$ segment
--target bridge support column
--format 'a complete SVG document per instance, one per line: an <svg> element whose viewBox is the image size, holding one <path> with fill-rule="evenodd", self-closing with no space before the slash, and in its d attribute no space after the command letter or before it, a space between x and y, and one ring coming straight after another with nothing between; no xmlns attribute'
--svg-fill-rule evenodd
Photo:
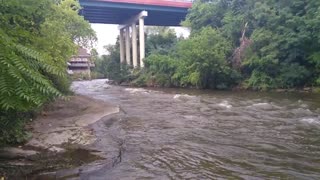
<svg viewBox="0 0 320 180"><path fill-rule="evenodd" d="M127 65L131 65L131 61L130 46L130 28L128 25L125 29L125 34L126 34L125 38L126 44L125 42L126 48L126 59Z"/></svg>
<svg viewBox="0 0 320 180"><path fill-rule="evenodd" d="M132 25L132 52L133 66L135 69L138 65L137 56L137 31L136 24L135 21Z"/></svg>
<svg viewBox="0 0 320 180"><path fill-rule="evenodd" d="M132 48L132 60L134 68L138 67L140 64L140 67L144 67L144 63L143 61L145 57L145 45L144 24L144 18L148 16L148 15L147 11L142 11L137 15L131 18L122 25L119 26L120 31L120 59L122 58L121 51L121 46L124 49L124 48L121 44L121 39L124 39L125 39L125 52L126 61L128 65L132 65L131 62L130 38L130 25L132 28L132 35L131 33L132 39L131 38ZM138 63L138 58L137 37L137 29L136 25L139 21L139 59L140 63ZM122 31L125 30L125 38L122 37L124 36L121 36L121 31ZM124 55L124 50L123 51L123 57Z"/></svg>
<svg viewBox="0 0 320 180"><path fill-rule="evenodd" d="M144 26L144 17L140 17L139 20L139 41L140 45L139 43L140 47L140 66L143 67L144 67L145 50L145 41Z"/></svg>
<svg viewBox="0 0 320 180"><path fill-rule="evenodd" d="M124 39L124 29L120 29L119 42L120 40L120 63L123 64L125 63L125 46L124 42L125 44Z"/></svg>

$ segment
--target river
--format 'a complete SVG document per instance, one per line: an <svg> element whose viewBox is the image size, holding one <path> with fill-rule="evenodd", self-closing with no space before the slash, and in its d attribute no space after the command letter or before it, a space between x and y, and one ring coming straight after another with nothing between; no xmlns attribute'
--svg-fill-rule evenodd
<svg viewBox="0 0 320 180"><path fill-rule="evenodd" d="M117 152L106 138L111 136L121 143L121 161L108 168L102 165L89 165L89 170L81 175L82 179L202 179L320 179L320 96L316 94L304 93L274 93L221 91L174 89L148 89L105 85L105 80L88 81L74 82L72 87L77 94L81 94L112 103L120 107L122 112L106 121L105 126L100 127L99 138L95 144L101 151L111 155Z"/></svg>

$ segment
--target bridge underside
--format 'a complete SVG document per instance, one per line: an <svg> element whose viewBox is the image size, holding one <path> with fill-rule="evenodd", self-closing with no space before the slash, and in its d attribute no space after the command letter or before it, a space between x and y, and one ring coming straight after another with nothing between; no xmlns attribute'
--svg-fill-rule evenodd
<svg viewBox="0 0 320 180"><path fill-rule="evenodd" d="M148 18L145 19L145 25L160 26L180 26L181 21L185 19L188 10L187 3L183 4L183 2L177 5L181 7L152 5L146 4L139 4L119 2L105 1L80 0L80 3L83 8L80 13L87 20L91 23L116 24L124 24L128 19L128 17L132 17L144 10L148 12Z"/></svg>
<svg viewBox="0 0 320 180"><path fill-rule="evenodd" d="M180 0L106 0L80 0L80 4L83 8L80 13L91 23L115 24L119 24L120 62L121 64L125 64L135 67L144 67L145 49L145 38L144 27L145 25L160 26L180 26L181 21L184 20L188 10L193 3Z"/></svg>

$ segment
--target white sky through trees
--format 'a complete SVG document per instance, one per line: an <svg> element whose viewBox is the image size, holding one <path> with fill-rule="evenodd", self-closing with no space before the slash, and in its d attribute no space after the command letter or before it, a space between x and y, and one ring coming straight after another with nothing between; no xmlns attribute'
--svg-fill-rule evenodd
<svg viewBox="0 0 320 180"><path fill-rule="evenodd" d="M99 55L106 54L106 52L103 47L105 45L114 44L116 43L116 39L119 34L118 25L99 24L91 24L92 28L95 30L97 35L98 41L95 48L96 48L99 54ZM189 31L187 28L179 27L173 27L171 28L175 29L177 36L183 35L185 37L189 36Z"/></svg>

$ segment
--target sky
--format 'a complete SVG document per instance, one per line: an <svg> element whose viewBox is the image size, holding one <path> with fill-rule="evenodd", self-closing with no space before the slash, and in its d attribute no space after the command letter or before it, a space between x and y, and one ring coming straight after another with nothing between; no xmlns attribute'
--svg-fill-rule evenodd
<svg viewBox="0 0 320 180"><path fill-rule="evenodd" d="M105 45L114 44L116 43L116 39L119 34L118 25L99 24L91 24L91 26L96 32L98 40L96 47L97 50L100 55L105 54L106 54L106 52L103 47ZM189 31L187 28L179 27L172 27L176 32L177 36L183 35L185 37L189 36Z"/></svg>

